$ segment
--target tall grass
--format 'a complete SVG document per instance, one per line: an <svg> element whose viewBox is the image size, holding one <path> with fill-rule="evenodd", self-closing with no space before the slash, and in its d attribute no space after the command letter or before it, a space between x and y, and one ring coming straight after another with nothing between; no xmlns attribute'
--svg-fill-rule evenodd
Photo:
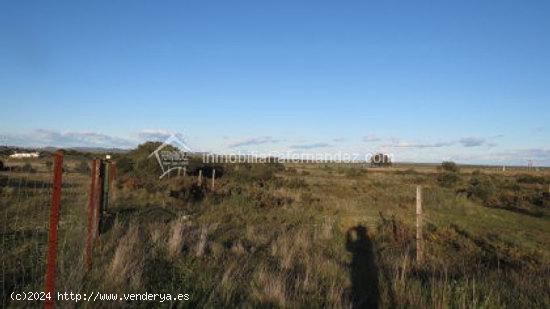
<svg viewBox="0 0 550 309"><path fill-rule="evenodd" d="M546 210L541 206L543 215L539 217L487 205L482 201L466 193L472 177L481 176L456 172L457 179L442 181L435 169L374 170L308 165L287 167L259 166L224 167L214 191L206 182L199 186L194 175L160 180L155 176L138 175L130 170L117 181L115 196L108 211L113 223L105 228L95 247L92 271L83 274L82 253L86 198L86 176L75 174L66 178L76 185L67 188L63 203L60 289L77 291L190 293L190 301L176 305L187 307L259 307L437 307L549 307L549 267L550 227ZM9 185L2 185L3 247L13 251L2 255L3 269L12 289L39 288L42 280L45 237L48 207L48 175L44 175L44 187L27 196L26 185L10 185L25 181L24 174L9 175ZM423 263L415 262L414 217L414 191L417 184L424 185L426 253ZM539 194L542 189L539 179L523 178L519 188L509 185L514 179L493 176L497 193L512 190L528 196ZM17 260L24 256L28 258L27 266L18 268ZM151 305L133 302L121 305ZM37 180L41 173L28 177ZM111 302L96 305L112 306Z"/></svg>

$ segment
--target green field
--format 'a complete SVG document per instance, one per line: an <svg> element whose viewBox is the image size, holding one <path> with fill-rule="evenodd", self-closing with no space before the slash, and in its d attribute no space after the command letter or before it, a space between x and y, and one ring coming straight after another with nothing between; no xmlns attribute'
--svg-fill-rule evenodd
<svg viewBox="0 0 550 309"><path fill-rule="evenodd" d="M460 308L473 307L548 308L550 304L550 171L509 170L501 173L496 168L462 167L458 170L446 170L434 165L411 165L386 168L371 168L361 165L319 164L296 164L218 165L215 189L208 178L197 184L197 171L213 168L193 162L188 175L159 180L155 165L143 156L155 145L146 145L133 152L116 156L115 161L127 163L120 165L101 235L96 244L92 269L85 273L83 258L89 177L81 165L88 158L67 156L62 205L58 291L190 293L190 301L165 306L188 307L266 306L281 307L445 307ZM2 238L3 305L19 305L6 298L14 290L42 290L51 176L43 159L31 160L32 171L5 171L0 174ZM423 186L424 229L424 260L416 261L415 221L415 197L417 184ZM6 165L21 166L22 162L6 160Z"/></svg>

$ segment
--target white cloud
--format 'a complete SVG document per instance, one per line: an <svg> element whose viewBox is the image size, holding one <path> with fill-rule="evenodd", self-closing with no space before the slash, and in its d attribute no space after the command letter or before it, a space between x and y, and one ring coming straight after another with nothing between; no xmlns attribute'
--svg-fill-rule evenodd
<svg viewBox="0 0 550 309"><path fill-rule="evenodd" d="M13 134L4 135L5 143L9 145L29 147L45 147L49 146L56 147L84 147L129 148L136 146L136 141L130 139L118 137L100 133L87 131L83 132L72 131L62 132L53 131L53 130L38 129L29 133Z"/></svg>
<svg viewBox="0 0 550 309"><path fill-rule="evenodd" d="M294 149L308 149L323 148L330 147L331 145L327 143L313 143L309 144L298 144L289 146L289 148Z"/></svg>
<svg viewBox="0 0 550 309"><path fill-rule="evenodd" d="M269 136L265 136L263 137L257 137L249 138L237 141L230 142L228 145L230 148L234 148L248 146L253 146L257 145L266 144L278 143L279 141Z"/></svg>
<svg viewBox="0 0 550 309"><path fill-rule="evenodd" d="M177 138L182 141L185 141L186 139L183 134L177 132L161 129L145 129L138 132L137 135L141 142L142 141L158 141L163 142L170 138L172 136L178 137Z"/></svg>
<svg viewBox="0 0 550 309"><path fill-rule="evenodd" d="M147 141L163 141L165 140L174 134L175 133L166 130L158 129L146 129L139 131L137 134L140 140Z"/></svg>
<svg viewBox="0 0 550 309"><path fill-rule="evenodd" d="M459 143L463 145L465 147L476 147L484 145L486 143L486 139L482 138L474 137L464 137L459 140Z"/></svg>
<svg viewBox="0 0 550 309"><path fill-rule="evenodd" d="M450 146L454 144L454 142L445 142L425 143L419 143L399 142L395 142L395 143L384 145L385 147L402 148L438 148L443 147Z"/></svg>

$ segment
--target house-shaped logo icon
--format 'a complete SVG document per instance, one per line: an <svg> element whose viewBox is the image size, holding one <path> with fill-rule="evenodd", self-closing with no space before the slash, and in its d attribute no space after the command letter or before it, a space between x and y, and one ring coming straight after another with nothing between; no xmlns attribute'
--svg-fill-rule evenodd
<svg viewBox="0 0 550 309"><path fill-rule="evenodd" d="M159 176L159 180L160 179L167 175L172 171L175 170L179 171L187 167L188 163L188 159L187 154L191 152L191 150L183 140L184 139L173 134L169 138L164 141L159 147L148 156L148 158L155 157L163 173ZM172 146L168 148L168 146Z"/></svg>

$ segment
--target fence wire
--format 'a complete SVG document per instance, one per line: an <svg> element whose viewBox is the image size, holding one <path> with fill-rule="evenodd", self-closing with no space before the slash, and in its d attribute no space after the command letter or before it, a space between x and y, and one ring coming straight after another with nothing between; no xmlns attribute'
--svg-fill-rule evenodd
<svg viewBox="0 0 550 309"><path fill-rule="evenodd" d="M0 282L2 307L6 307L12 302L10 297L13 292L36 292L44 290L44 283L52 189L52 182L53 174L50 166L33 165L27 162L23 168L19 162L11 162L0 174L0 231L2 235L0 241ZM76 292L81 284L82 268L83 241L85 237L85 226L89 176L83 173L69 172L64 172L62 185L57 268L57 290L71 290Z"/></svg>

